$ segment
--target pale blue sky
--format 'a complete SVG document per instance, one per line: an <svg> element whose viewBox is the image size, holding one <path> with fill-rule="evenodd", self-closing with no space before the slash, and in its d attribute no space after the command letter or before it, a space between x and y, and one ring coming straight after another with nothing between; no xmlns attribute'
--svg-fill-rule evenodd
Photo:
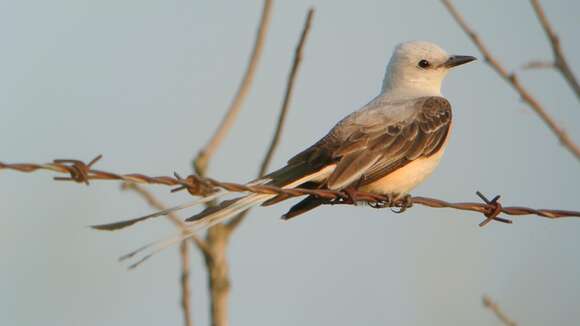
<svg viewBox="0 0 580 326"><path fill-rule="evenodd" d="M147 1L30 0L0 2L0 113L1 162L47 162L54 158L77 158L88 160L100 153L105 154L99 169L169 176L174 171L189 174L191 159L219 122L241 78L251 48L261 7L260 1ZM580 223L577 219L555 221L518 217L512 225L494 224L479 229L480 215L416 207L402 215L358 207L325 207L287 223L277 219L291 203L255 210L232 239L230 254L232 275L231 320L234 325L499 325L495 318L481 306L481 295L491 295L522 325L575 325L579 321ZM26 175L3 171L0 175L0 255L3 267L0 282L0 315L4 325L180 325L177 249L166 251L131 273L115 260L118 255L173 232L171 225L161 220L116 233L97 233L84 226L147 213L151 210L134 194L120 192L117 182L94 182L89 186L53 182L49 173ZM276 1L271 28L252 92L234 128L211 164L211 176L238 183L254 177L272 133L294 48L308 6L315 6L317 10L282 143L274 161L274 167L324 134L336 121L377 95L391 48L401 41L416 39L434 41L452 53L481 56L438 1L295 1ZM444 92L453 105L455 124L450 145L438 171L413 193L456 201L476 200L475 191L503 195L503 204L580 210L578 163L509 87L481 61L453 72L444 83ZM549 58L552 53L527 1L458 2L458 7L498 58L512 70L531 59ZM578 143L579 103L558 73L546 70L520 72L522 80ZM573 68L579 66L578 19L580 1L543 1ZM196 254L192 260L193 315L197 325L208 324L205 274L202 259ZM186 194L169 194L166 187L150 187L171 205L190 199Z"/></svg>

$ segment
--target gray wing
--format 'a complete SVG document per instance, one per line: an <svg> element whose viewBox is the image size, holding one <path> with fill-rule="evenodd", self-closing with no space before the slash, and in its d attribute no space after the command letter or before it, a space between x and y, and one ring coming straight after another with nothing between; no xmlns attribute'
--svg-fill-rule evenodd
<svg viewBox="0 0 580 326"><path fill-rule="evenodd" d="M442 97L423 97L415 100L391 104L387 107L377 107L357 112L341 121L329 134L312 146L290 160L289 165L304 162L318 166L332 164L338 164L326 183L326 187L330 189L342 189L351 185L360 186L371 183L421 157L429 157L438 151L444 143L449 131L452 115L450 103Z"/></svg>

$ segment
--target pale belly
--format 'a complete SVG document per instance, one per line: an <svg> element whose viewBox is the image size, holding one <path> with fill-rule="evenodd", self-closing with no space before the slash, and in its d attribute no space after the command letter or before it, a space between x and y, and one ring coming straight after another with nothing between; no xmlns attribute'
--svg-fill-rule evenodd
<svg viewBox="0 0 580 326"><path fill-rule="evenodd" d="M362 187L359 189L362 191L380 194L396 194L405 195L431 175L439 163L440 159L444 152L444 146L440 151L430 157L418 159L391 173L383 178Z"/></svg>
<svg viewBox="0 0 580 326"><path fill-rule="evenodd" d="M444 143L438 152L426 158L417 159L401 168L370 184L361 187L360 190L373 193L382 194L394 194L405 195L430 176L438 165L442 156L447 146L452 125Z"/></svg>
<svg viewBox="0 0 580 326"><path fill-rule="evenodd" d="M435 169L438 165L447 145L447 141L437 153L427 158L418 159L393 172L386 176L370 184L361 187L359 190L379 194L395 194L404 195L408 193L432 174ZM309 176L303 179L298 180L286 187L294 187L306 181L317 181L322 182L331 174L336 166L333 164L323 169L313 176Z"/></svg>
<svg viewBox="0 0 580 326"><path fill-rule="evenodd" d="M417 159L397 170L374 182L359 188L361 191L379 194L391 194L406 195L413 189L431 175L438 165L443 155L448 143L449 137L448 133L447 138L438 152L426 158ZM306 176L283 188L290 188L295 187L307 181L313 181L322 182L331 175L337 165L333 164L326 167L313 175Z"/></svg>

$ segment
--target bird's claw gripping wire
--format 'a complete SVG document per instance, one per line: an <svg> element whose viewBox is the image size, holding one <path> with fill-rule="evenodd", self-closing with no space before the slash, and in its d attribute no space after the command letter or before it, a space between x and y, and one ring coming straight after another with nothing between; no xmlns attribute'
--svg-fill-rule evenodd
<svg viewBox="0 0 580 326"><path fill-rule="evenodd" d="M376 209L391 208L394 213L401 213L405 211L413 205L413 200L412 196L407 194L402 197L396 194L379 195L360 191L353 188L348 188L343 190L338 198L329 202L329 204L337 204L354 205L359 202L366 202L371 207Z"/></svg>
<svg viewBox="0 0 580 326"><path fill-rule="evenodd" d="M413 206L413 199L411 195L409 194L404 195L404 196L393 201L393 206L392 204L393 209L391 209L393 212L398 213L402 213Z"/></svg>
<svg viewBox="0 0 580 326"><path fill-rule="evenodd" d="M331 204L336 204L355 205L360 202L365 202L375 208L391 207L392 199L390 196L384 197L386 196L378 195L358 190L354 188L347 188L341 191L340 190L340 194L335 200L331 200Z"/></svg>

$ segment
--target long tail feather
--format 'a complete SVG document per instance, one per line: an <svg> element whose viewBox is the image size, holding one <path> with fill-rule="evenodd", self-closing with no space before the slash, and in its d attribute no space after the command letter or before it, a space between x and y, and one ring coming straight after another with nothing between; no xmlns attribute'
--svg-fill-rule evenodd
<svg viewBox="0 0 580 326"><path fill-rule="evenodd" d="M323 200L319 198L313 196L309 196L304 199L290 208L290 210L282 216L282 219L287 220L293 218L297 216L305 213L323 204Z"/></svg>
<svg viewBox="0 0 580 326"><path fill-rule="evenodd" d="M180 234L169 237L164 239L149 243L129 253L119 257L119 261L122 261L130 259L143 253L148 249L151 249L148 254L145 254L139 259L134 263L130 264L129 267L131 269L136 267L157 253L175 244L185 240L190 237L194 234L194 231L186 234Z"/></svg>
<svg viewBox="0 0 580 326"><path fill-rule="evenodd" d="M240 198L229 201L223 202L218 209L214 209L207 212L203 212L191 217L186 220L193 228L202 229L224 221L238 214L255 205L258 205L275 196L276 195L262 194L251 194Z"/></svg>
<svg viewBox="0 0 580 326"><path fill-rule="evenodd" d="M188 226L185 234L183 230L180 234L158 241L150 243L121 257L120 260L142 257L128 267L133 269L157 253L171 246L189 238L198 231L204 229L233 217L255 205L259 205L278 196L275 194L262 194L252 193L245 196L230 200L224 201L214 208L207 209L202 212L187 219ZM278 171L294 172L291 177L286 177L282 183L278 185L284 188L293 188L306 182L324 177L331 173L334 168L334 164L306 175L305 176L304 171L293 171L290 167L286 167ZM265 184L272 181L273 175L272 173L269 177L256 180L250 183L250 185ZM216 197L223 195L223 193L216 196Z"/></svg>
<svg viewBox="0 0 580 326"><path fill-rule="evenodd" d="M228 192L224 190L220 190L220 191L208 196L200 198L195 201L173 207L163 210L144 216L132 219L116 222L104 224L89 226L94 229L111 231L118 230L149 219L157 217L166 215L172 212L180 210L204 203L208 202L222 196Z"/></svg>
<svg viewBox="0 0 580 326"><path fill-rule="evenodd" d="M274 196L267 194L252 194L230 201L230 205L209 215L197 218L188 223L187 232L172 236L158 241L152 242L133 251L120 257L120 261L131 259L137 256L141 257L136 260L136 262L129 265L130 269L134 268L141 264L154 255L173 245L185 240L189 238L198 231L224 221L248 209L265 201ZM201 213L197 215L203 215Z"/></svg>

